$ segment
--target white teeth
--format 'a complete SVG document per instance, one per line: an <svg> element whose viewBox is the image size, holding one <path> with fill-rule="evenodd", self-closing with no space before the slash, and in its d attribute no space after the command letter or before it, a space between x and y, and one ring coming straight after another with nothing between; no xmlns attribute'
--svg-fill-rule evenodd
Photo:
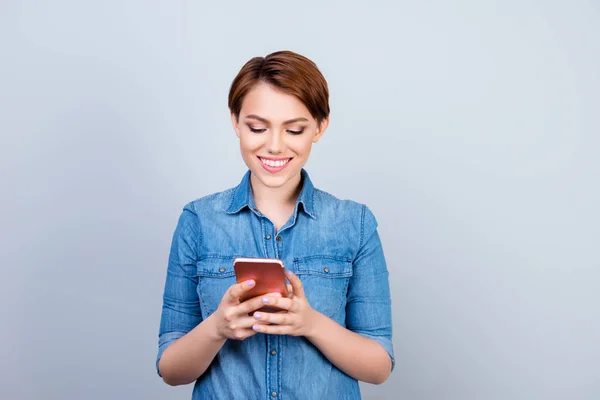
<svg viewBox="0 0 600 400"><path fill-rule="evenodd" d="M268 166L273 167L281 167L285 165L289 162L289 159L285 160L281 160L277 161L260 158L261 162Z"/></svg>

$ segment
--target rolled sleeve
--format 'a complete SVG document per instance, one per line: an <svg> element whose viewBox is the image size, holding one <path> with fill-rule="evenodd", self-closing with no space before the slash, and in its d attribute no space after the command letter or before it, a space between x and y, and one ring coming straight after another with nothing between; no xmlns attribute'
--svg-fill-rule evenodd
<svg viewBox="0 0 600 400"><path fill-rule="evenodd" d="M347 328L354 332L378 342L386 351L389 355L392 363L392 371L395 365L394 352L392 340L392 323L391 302L389 282L389 276L382 246L377 230L377 221L368 207L363 206L361 229L360 249L353 262L353 275L349 283L346 313L346 320Z"/></svg>
<svg viewBox="0 0 600 400"><path fill-rule="evenodd" d="M156 361L156 372L161 376L158 366L164 351L175 341L186 334L199 324L202 320L199 300L196 288L198 281L196 264L199 244L201 239L198 216L195 212L192 204L187 204L181 214L173 236L169 257L166 278L163 295L163 301L158 343L158 351Z"/></svg>

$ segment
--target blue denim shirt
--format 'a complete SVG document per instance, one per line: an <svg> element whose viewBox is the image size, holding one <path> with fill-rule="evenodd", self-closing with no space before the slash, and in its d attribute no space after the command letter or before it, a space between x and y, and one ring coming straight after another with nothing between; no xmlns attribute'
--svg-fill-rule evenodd
<svg viewBox="0 0 600 400"><path fill-rule="evenodd" d="M198 199L185 206L175 229L169 258L159 335L159 345L156 365L167 347L195 327L216 310L226 290L236 282L232 262L235 257L259 257L278 258L301 279L308 300L312 307L348 329L378 342L389 354L393 363L391 307L388 273L375 218L367 207L352 201L339 199L314 187L306 171L302 169L302 188L293 213L278 233L274 226L255 206L251 188L249 170L237 187ZM302 337L258 333L242 341L227 340L207 370L195 383L192 399L253 399L274 400L361 399L358 382L334 366L314 345Z"/></svg>

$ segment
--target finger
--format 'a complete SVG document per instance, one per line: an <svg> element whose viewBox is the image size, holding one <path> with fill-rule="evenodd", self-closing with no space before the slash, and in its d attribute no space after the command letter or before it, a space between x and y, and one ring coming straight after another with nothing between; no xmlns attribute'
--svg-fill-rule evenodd
<svg viewBox="0 0 600 400"><path fill-rule="evenodd" d="M292 297L293 295L293 288L291 284L288 284L286 285L287 289L288 297Z"/></svg>
<svg viewBox="0 0 600 400"><path fill-rule="evenodd" d="M241 296L255 286L255 280L247 280L249 281L244 281L233 285L228 289L227 301L231 304L236 304Z"/></svg>
<svg viewBox="0 0 600 400"><path fill-rule="evenodd" d="M246 314L250 313L264 306L263 299L266 297L270 299L274 299L282 295L278 293L274 293L255 297L247 300L237 306L236 307L235 313L239 315Z"/></svg>
<svg viewBox="0 0 600 400"><path fill-rule="evenodd" d="M262 325L257 323L253 326L253 330L257 332L268 334L286 335L291 333L294 328L290 325Z"/></svg>
<svg viewBox="0 0 600 400"><path fill-rule="evenodd" d="M255 328L254 330L254 326L263 326L268 325L268 323L263 321L257 321L255 320L253 325L252 325L248 328L244 328L236 330L237 331L232 331L231 338L238 340L243 340L256 334L259 333Z"/></svg>
<svg viewBox="0 0 600 400"><path fill-rule="evenodd" d="M245 315L244 317L241 317L229 324L229 329L233 331L241 330L246 329L252 329L253 325L255 325L258 321L252 316ZM259 321L264 324L269 323L266 321Z"/></svg>
<svg viewBox="0 0 600 400"><path fill-rule="evenodd" d="M231 325L230 332L228 338L236 340L243 340L259 332L252 328L257 325L265 325L269 322L255 320L253 317L247 317L244 319L239 319L236 323Z"/></svg>
<svg viewBox="0 0 600 400"><path fill-rule="evenodd" d="M291 270L287 270L286 275L291 284L293 291L294 296L303 298L306 296L305 295L302 283L296 274L294 274Z"/></svg>
<svg viewBox="0 0 600 400"><path fill-rule="evenodd" d="M264 305L272 306L283 310L290 310L293 304L293 300L289 298L279 297L264 296L261 300L262 303L261 306Z"/></svg>
<svg viewBox="0 0 600 400"><path fill-rule="evenodd" d="M257 323L260 322L264 322L268 324L285 325L294 325L294 315L286 312L281 313L254 312L253 316Z"/></svg>
<svg viewBox="0 0 600 400"><path fill-rule="evenodd" d="M245 329L240 329L233 332L231 334L229 337L230 339L239 340L243 340L259 332L251 328L247 328Z"/></svg>

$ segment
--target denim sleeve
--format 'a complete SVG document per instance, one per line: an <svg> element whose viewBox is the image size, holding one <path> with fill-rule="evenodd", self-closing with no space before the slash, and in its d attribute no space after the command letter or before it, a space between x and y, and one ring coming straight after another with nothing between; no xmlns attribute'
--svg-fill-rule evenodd
<svg viewBox="0 0 600 400"><path fill-rule="evenodd" d="M377 230L377 221L369 208L363 205L361 220L361 230L359 251L353 262L353 275L349 283L346 322L348 329L363 336L377 341L388 353L391 359L393 369L395 365L392 335L391 301L387 267L381 242Z"/></svg>
<svg viewBox="0 0 600 400"><path fill-rule="evenodd" d="M156 362L156 370L160 377L158 366L161 356L169 345L186 334L199 324L202 320L198 295L196 289L198 281L196 270L196 265L198 250L201 238L200 233L199 221L192 204L188 204L184 208L179 218L172 240L169 257L163 296L162 312L159 331L158 350Z"/></svg>

